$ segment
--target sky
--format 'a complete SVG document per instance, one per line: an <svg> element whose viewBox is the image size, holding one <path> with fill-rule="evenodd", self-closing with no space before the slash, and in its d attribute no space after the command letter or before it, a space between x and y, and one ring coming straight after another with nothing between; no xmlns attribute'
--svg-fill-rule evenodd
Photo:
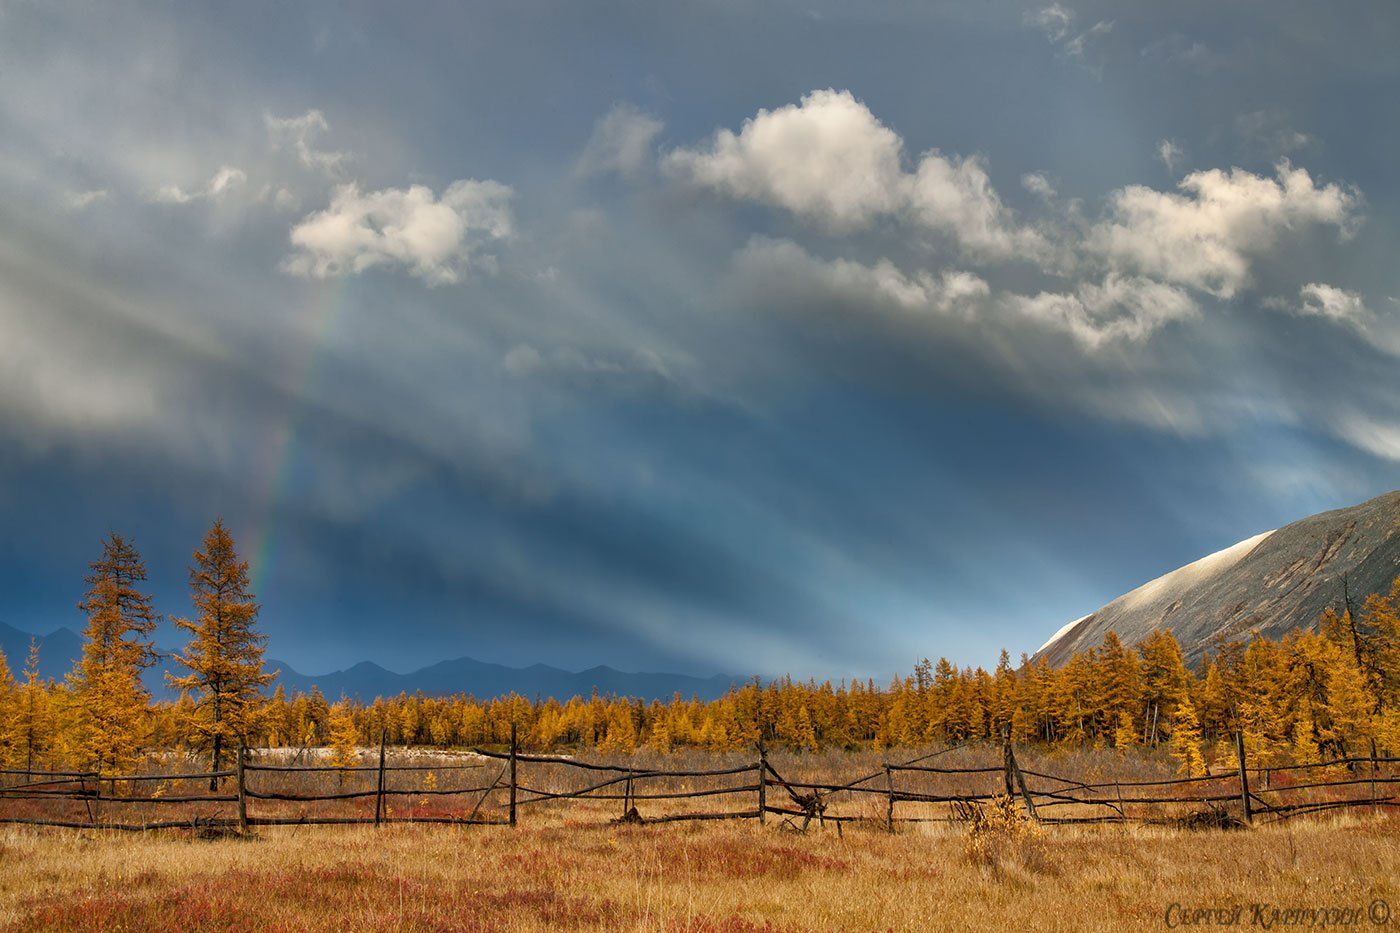
<svg viewBox="0 0 1400 933"><path fill-rule="evenodd" d="M270 655L311 674L370 659L402 672L445 658L704 673L885 677L928 655L975 666L1034 649L1065 622L1168 570L1269 528L1400 487L1400 9L1393 2L969 3L77 3L0 0L0 621L36 632L81 625L82 575L110 530L135 540L162 613L186 615L189 555L212 520L223 518L250 563Z"/></svg>

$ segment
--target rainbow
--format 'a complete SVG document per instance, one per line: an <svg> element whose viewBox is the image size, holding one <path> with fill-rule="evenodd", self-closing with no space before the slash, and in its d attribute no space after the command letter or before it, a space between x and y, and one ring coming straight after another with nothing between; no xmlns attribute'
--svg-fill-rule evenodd
<svg viewBox="0 0 1400 933"><path fill-rule="evenodd" d="M287 391L287 407L283 417L275 425L258 457L255 473L260 483L254 500L258 505L248 534L252 542L251 577L253 593L261 593L276 556L279 508L289 489L298 454L298 436L306 411L305 401L312 396L318 378L323 352L343 307L349 286L347 276L310 283L310 298L296 317L301 329L301 344L292 355L285 384Z"/></svg>

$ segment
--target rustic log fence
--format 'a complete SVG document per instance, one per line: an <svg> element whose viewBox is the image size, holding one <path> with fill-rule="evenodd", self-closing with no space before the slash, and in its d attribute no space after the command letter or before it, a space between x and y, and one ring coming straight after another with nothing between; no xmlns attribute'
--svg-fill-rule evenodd
<svg viewBox="0 0 1400 933"><path fill-rule="evenodd" d="M1206 826L1275 821L1347 808L1368 808L1373 812L1400 805L1398 758L1375 755L1296 765L1250 767L1242 739L1236 738L1237 767L1209 775L1141 780L1086 781L1020 767L1012 742L1002 741L1000 763L962 766L934 764L936 759L972 744L957 745L899 762L884 762L878 769L842 783L786 780L760 744L753 762L710 769L666 769L584 761L567 756L522 753L514 729L506 751L476 748L471 761L390 764L382 734L376 765L280 764L259 761L241 746L230 769L196 773L100 774L92 771L0 770L0 823L127 831L180 828L243 832L258 826L422 823L516 826L524 809L587 801L621 801L621 813L613 822L637 823L782 818L784 826L805 832L812 824L866 822L893 831L901 824L966 820L978 808L1000 798L1012 800L1029 818L1045 824L1119 823L1178 824L1206 817ZM340 787L347 776L374 777L372 789L331 790L279 789L276 781L334 774ZM221 805L233 809L169 819L122 820L122 808L140 805L159 810L179 805ZM663 803L724 797L747 799L753 806L642 813ZM403 797L459 801L456 813L396 813L390 801ZM489 770L493 761L501 765L490 783L437 788L435 775ZM13 813L15 803L58 805L65 801L81 805L81 814ZM308 813L306 804L353 805L373 801L373 815ZM391 775L432 772L432 787L390 787ZM584 786L565 790L545 786L555 770L584 777ZM227 790L165 792L202 780ZM142 796L140 786L156 782L158 789ZM664 786L673 781L686 782L679 790Z"/></svg>

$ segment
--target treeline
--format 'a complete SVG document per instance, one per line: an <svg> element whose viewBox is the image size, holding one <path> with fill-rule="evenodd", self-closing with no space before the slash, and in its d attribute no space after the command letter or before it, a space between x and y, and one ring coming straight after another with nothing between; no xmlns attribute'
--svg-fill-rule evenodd
<svg viewBox="0 0 1400 933"><path fill-rule="evenodd" d="M4 654L0 651L0 759L13 768L78 766L106 773L122 773L153 750L177 746L210 752L213 771L223 765L228 748L256 734L269 707L263 692L276 675L263 671L263 636L254 630L258 608L249 590L248 563L238 558L231 534L217 520L194 553L188 576L194 617L171 620L191 637L185 650L173 658L186 673L166 677L182 693L178 704L154 704L141 675L161 657L150 641L159 619L150 596L141 590L148 576L145 564L132 544L116 533L109 536L85 580L87 590L77 607L87 615L82 656L62 683L40 680L38 644L32 641L20 682L16 682Z"/></svg>
<svg viewBox="0 0 1400 933"><path fill-rule="evenodd" d="M1077 653L1060 669L1023 657L1015 666L1005 651L993 671L922 660L909 675L879 687L871 680L746 682L713 702L677 696L664 703L608 696L550 698L399 695L366 704L343 698L332 703L318 691L290 696L279 686L269 698L264 691L276 675L263 670L262 637L254 628L258 607L248 589L248 569L223 526L217 522L193 557L190 582L195 618L173 620L192 637L179 661L187 673L170 679L182 692L175 702L153 703L139 675L156 658L148 639L158 617L139 587L146 570L132 546L114 534L93 566L82 608L88 615L84 653L74 671L60 684L39 679L37 653L32 650L18 683L0 654L0 757L12 767L78 765L116 774L153 750L207 752L216 771L234 744L280 747L332 746L339 762L351 762L355 747L379 743L447 747L504 743L514 723L525 745L539 749L581 748L624 753L642 748L735 751L762 742L795 750L878 748L999 738L1058 747L1168 747L1185 773L1202 773L1215 759L1229 761L1228 743L1241 731L1251 758L1264 765L1324 761L1400 748L1400 577L1385 595L1372 595L1356 613L1326 611L1313 631L1218 644L1199 674L1189 669L1171 631L1157 632L1132 649L1111 632L1100 647Z"/></svg>

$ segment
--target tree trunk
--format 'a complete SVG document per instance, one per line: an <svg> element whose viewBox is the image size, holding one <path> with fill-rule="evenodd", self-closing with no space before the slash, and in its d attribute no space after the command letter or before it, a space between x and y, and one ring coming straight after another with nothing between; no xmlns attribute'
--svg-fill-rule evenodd
<svg viewBox="0 0 1400 933"><path fill-rule="evenodd" d="M222 755L222 737L220 732L215 732L213 740L213 746L211 768L211 772L215 772L219 771ZM212 791L216 791L218 786L218 781L217 777L211 777L209 788Z"/></svg>

